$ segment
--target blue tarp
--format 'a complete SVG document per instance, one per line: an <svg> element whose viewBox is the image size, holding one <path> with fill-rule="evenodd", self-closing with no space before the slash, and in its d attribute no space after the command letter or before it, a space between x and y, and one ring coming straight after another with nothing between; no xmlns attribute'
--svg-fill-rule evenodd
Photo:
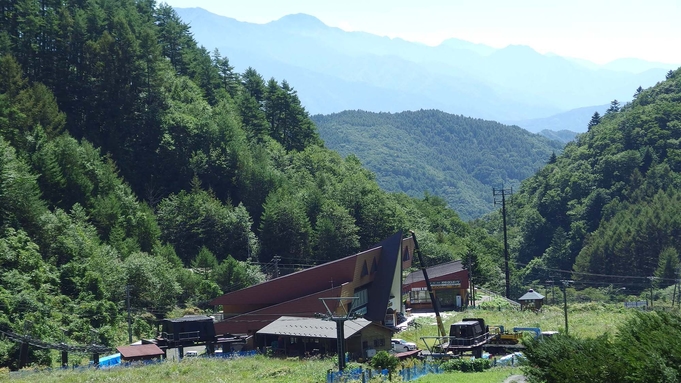
<svg viewBox="0 0 681 383"><path fill-rule="evenodd" d="M104 368L116 366L120 364L121 362L121 354L119 353L118 353L106 356L99 359L99 366L100 368Z"/></svg>

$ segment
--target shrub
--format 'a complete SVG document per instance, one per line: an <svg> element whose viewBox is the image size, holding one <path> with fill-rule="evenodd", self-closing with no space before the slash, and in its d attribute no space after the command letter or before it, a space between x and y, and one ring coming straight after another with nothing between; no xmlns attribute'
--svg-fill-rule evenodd
<svg viewBox="0 0 681 383"><path fill-rule="evenodd" d="M464 372L481 372L487 369L491 368L491 363L489 359L475 358L477 359L452 359L441 364L442 369L447 372L459 371Z"/></svg>
<svg viewBox="0 0 681 383"><path fill-rule="evenodd" d="M393 355L390 354L386 351L380 351L367 363L373 368L381 370L386 369L390 372L393 372L399 364L399 359Z"/></svg>

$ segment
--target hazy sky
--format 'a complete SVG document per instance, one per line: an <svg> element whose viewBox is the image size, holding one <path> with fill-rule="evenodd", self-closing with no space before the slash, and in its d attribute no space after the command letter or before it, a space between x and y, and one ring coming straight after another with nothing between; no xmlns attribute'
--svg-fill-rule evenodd
<svg viewBox="0 0 681 383"><path fill-rule="evenodd" d="M351 31L364 31L383 36L398 37L435 46L447 38L456 38L500 48L512 44L528 45L542 53L552 52L560 55L587 59L601 64L619 58L632 57L661 62L681 64L681 0L409 0L248 0L236 1L214 0L166 0L172 7L200 7L217 14L248 22L265 23L289 14L302 13L313 15L328 25Z"/></svg>

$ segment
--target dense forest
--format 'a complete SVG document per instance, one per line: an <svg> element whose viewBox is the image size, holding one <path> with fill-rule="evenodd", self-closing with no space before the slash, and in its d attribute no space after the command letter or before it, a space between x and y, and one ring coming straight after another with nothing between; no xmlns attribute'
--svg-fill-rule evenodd
<svg viewBox="0 0 681 383"><path fill-rule="evenodd" d="M28 334L45 342L116 345L126 342L126 290L130 292L134 337L153 335L153 322L177 307L207 309L207 301L221 294L271 278L273 258L279 256L280 268L296 269L343 257L365 248L402 229L416 230L429 264L471 255L479 283L499 284L501 246L481 228L471 228L440 198L428 194L420 199L384 192L355 156L344 157L326 148L293 87L284 80L264 79L254 68L236 74L227 57L197 45L189 29L169 6L149 0L21 0L0 2L0 330ZM0 340L0 366L16 367L19 346L5 339ZM31 347L31 361L49 365L54 354Z"/></svg>
<svg viewBox="0 0 681 383"><path fill-rule="evenodd" d="M508 126L496 122L450 114L435 110L421 110L396 113L377 113L361 111L348 111L327 115L312 116L326 145L344 155L354 154L374 173L380 186L388 191L403 192L414 197L422 197L424 191L441 197L465 220L479 217L495 209L492 188L519 186L520 182L532 175L547 162L553 153L560 153L564 144L529 132L516 126Z"/></svg>
<svg viewBox="0 0 681 383"><path fill-rule="evenodd" d="M514 196L509 215L513 227L511 231L511 253L516 256L517 283L553 279L573 279L578 287L614 286L635 293L652 286L662 288L673 285L678 276L681 226L681 83L681 70L668 72L665 80L648 89L637 88L632 102L621 105L615 99L603 116L595 113L589 124L588 131L566 146L561 155L552 157L549 164L523 183L519 193ZM501 220L499 215L491 215L486 222L487 228L498 228Z"/></svg>

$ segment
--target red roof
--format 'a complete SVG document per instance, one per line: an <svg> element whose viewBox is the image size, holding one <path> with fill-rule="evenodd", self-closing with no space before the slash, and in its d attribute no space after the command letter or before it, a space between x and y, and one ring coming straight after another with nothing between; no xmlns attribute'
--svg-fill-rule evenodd
<svg viewBox="0 0 681 383"><path fill-rule="evenodd" d="M308 295L312 292L323 291L353 280L356 259L356 255L354 255L284 276L256 285L225 294L212 300L210 305L252 305L267 306L291 300Z"/></svg>
<svg viewBox="0 0 681 383"><path fill-rule="evenodd" d="M326 308L319 298L322 297L339 297L342 290L342 286L337 286L332 289L329 289L296 299L249 312L244 314L228 318L215 324L216 333L220 334L229 333L234 333L245 334L249 331L256 331L261 329L281 316L290 316L311 317L318 313L326 313ZM332 311L336 306L331 307Z"/></svg>
<svg viewBox="0 0 681 383"><path fill-rule="evenodd" d="M142 358L157 357L163 355L164 353L157 345L153 344L141 344L143 345L125 346L120 346L116 348L121 355L121 357L126 359L131 358Z"/></svg>

